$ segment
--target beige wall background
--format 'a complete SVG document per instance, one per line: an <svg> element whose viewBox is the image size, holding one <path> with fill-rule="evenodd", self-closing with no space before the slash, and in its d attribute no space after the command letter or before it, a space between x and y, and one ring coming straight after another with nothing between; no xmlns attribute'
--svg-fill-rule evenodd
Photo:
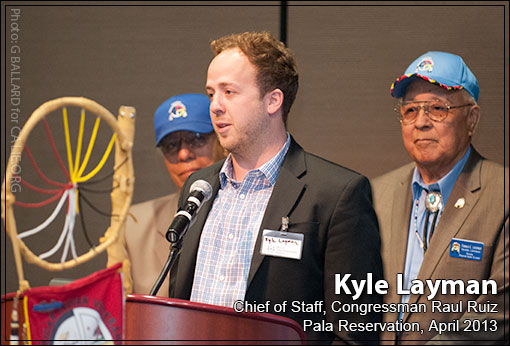
<svg viewBox="0 0 510 346"><path fill-rule="evenodd" d="M473 142L477 150L490 159L507 164L508 126L508 49L508 3L503 1L485 2L290 2L288 6L287 45L295 51L300 73L300 89L288 121L288 129L305 149L360 172L371 178L409 162L401 141L398 121L392 110L396 101L388 94L390 85L416 57L429 50L445 50L461 55L479 80L482 118ZM6 18L6 25L2 27L2 75L2 179L10 149L11 131L24 123L37 107L48 100L64 96L83 96L94 100L116 114L120 105L134 106L137 111L135 142L133 152L136 179L134 197L136 203L176 191L159 154L154 148L153 113L160 103L176 93L204 92L206 70L212 55L208 44L212 39L234 32L268 30L278 37L280 29L280 2L210 2L110 3L78 3L22 2L2 2L2 18ZM49 273L25 262L25 275L33 286L47 285L51 277L80 278L105 266L105 254L78 269ZM30 137L30 147L41 169L49 178L64 181L43 129L39 128ZM2 222L2 293L15 291L18 285L10 241L6 238ZM21 230L33 227L45 220L55 207L55 203L39 210L16 209L16 219ZM87 208L84 213L91 238L98 239L108 225L108 219ZM65 148L61 116L52 116L47 119L65 162ZM52 247L58 236L41 235L30 241L35 253L42 253ZM19 84L21 92L19 119L12 114L10 91L13 83ZM22 158L22 176L32 182L38 179L28 159ZM11 80L12 56L20 56L20 81ZM109 195L94 196L94 204L108 212ZM46 199L25 189L20 195L26 202ZM71 119L71 138L77 138L78 116ZM60 232L64 219L60 216L50 231ZM14 21L10 16L12 9L20 9L20 17ZM97 141L107 141L111 133L102 131ZM12 22L17 22L18 36L13 40ZM95 151L90 161L98 161L102 153ZM20 46L20 53L10 53L13 45ZM83 235L76 233L77 241L83 243ZM86 128L90 129L93 123L87 119ZM111 171L111 161L104 170Z"/></svg>

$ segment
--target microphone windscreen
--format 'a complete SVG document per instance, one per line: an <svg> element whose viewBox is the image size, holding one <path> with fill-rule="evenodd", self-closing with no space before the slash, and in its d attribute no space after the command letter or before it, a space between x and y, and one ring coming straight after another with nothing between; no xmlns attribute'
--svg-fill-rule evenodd
<svg viewBox="0 0 510 346"><path fill-rule="evenodd" d="M204 196L204 198L203 202L204 202L210 199L212 195L212 187L207 181L203 180L197 180L191 185L190 189L190 193L196 191L200 191Z"/></svg>

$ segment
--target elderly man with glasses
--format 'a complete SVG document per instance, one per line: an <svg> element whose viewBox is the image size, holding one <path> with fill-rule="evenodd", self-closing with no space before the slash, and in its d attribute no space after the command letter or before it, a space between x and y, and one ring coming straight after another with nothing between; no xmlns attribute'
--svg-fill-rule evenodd
<svg viewBox="0 0 510 346"><path fill-rule="evenodd" d="M381 337L382 342L408 344L439 343L464 343L469 340L477 340L477 344L508 339L508 283L508 242L509 211L508 205L508 170L501 165L485 159L472 146L471 141L480 118L480 107L477 102L479 90L477 79L459 56L443 52L427 52L413 62L391 88L392 96L401 100L395 109L399 117L404 145L414 162L372 180L374 205L379 221L385 277L390 286L384 302L406 307L385 315L385 322L419 323L420 331L385 332ZM441 288L433 297L426 288L423 292L411 289L423 283L427 287L427 280ZM481 288L485 282L492 288L485 291Z"/></svg>
<svg viewBox="0 0 510 346"><path fill-rule="evenodd" d="M160 149L169 174L179 191L169 195L134 205L130 208L130 216L126 223L126 248L131 264L131 273L133 281L133 293L148 294L156 281L164 265L169 253L169 244L165 237L166 232L176 212L180 190L188 177L194 172L206 167L219 160L223 159L226 155L215 134L209 113L210 102L207 96L202 94L184 94L171 97L160 105L154 115L154 127L156 139L156 146ZM169 283L168 278L161 286L157 294L168 298L169 292Z"/></svg>

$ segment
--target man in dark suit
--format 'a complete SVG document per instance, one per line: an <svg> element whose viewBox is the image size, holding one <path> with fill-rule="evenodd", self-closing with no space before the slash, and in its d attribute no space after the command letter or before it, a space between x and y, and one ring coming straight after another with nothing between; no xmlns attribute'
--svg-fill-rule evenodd
<svg viewBox="0 0 510 346"><path fill-rule="evenodd" d="M335 293L335 275L352 275L349 280L364 280L371 275L374 281L382 278L379 237L376 217L372 207L370 186L366 178L352 171L305 152L286 131L286 119L298 89L298 75L294 59L290 51L268 33L244 33L223 37L211 43L215 56L208 69L206 88L211 100L210 112L213 125L222 146L230 152L227 159L195 173L185 183L180 201L181 209L192 182L201 179L208 181L213 186L213 196L202 208L184 238L178 266L171 273L170 297L236 308L269 302L261 312L278 313L296 320L304 327L309 340L330 342L335 338L349 342L378 343L378 331L361 329L369 323L380 322L380 313L351 313L354 309L381 302L380 295L363 293L359 298L353 298L354 292L342 289ZM352 324L349 328L344 321Z"/></svg>

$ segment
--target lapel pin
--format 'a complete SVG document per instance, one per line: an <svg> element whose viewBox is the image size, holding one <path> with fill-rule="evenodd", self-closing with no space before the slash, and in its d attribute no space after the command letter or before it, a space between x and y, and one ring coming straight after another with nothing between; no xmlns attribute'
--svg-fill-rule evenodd
<svg viewBox="0 0 510 346"><path fill-rule="evenodd" d="M464 207L465 203L465 199L463 198L459 198L456 202L454 206L456 207L454 208L459 208L459 209Z"/></svg>
<svg viewBox="0 0 510 346"><path fill-rule="evenodd" d="M289 219L288 215L287 217L282 217L282 222L281 231L284 232L288 231Z"/></svg>

